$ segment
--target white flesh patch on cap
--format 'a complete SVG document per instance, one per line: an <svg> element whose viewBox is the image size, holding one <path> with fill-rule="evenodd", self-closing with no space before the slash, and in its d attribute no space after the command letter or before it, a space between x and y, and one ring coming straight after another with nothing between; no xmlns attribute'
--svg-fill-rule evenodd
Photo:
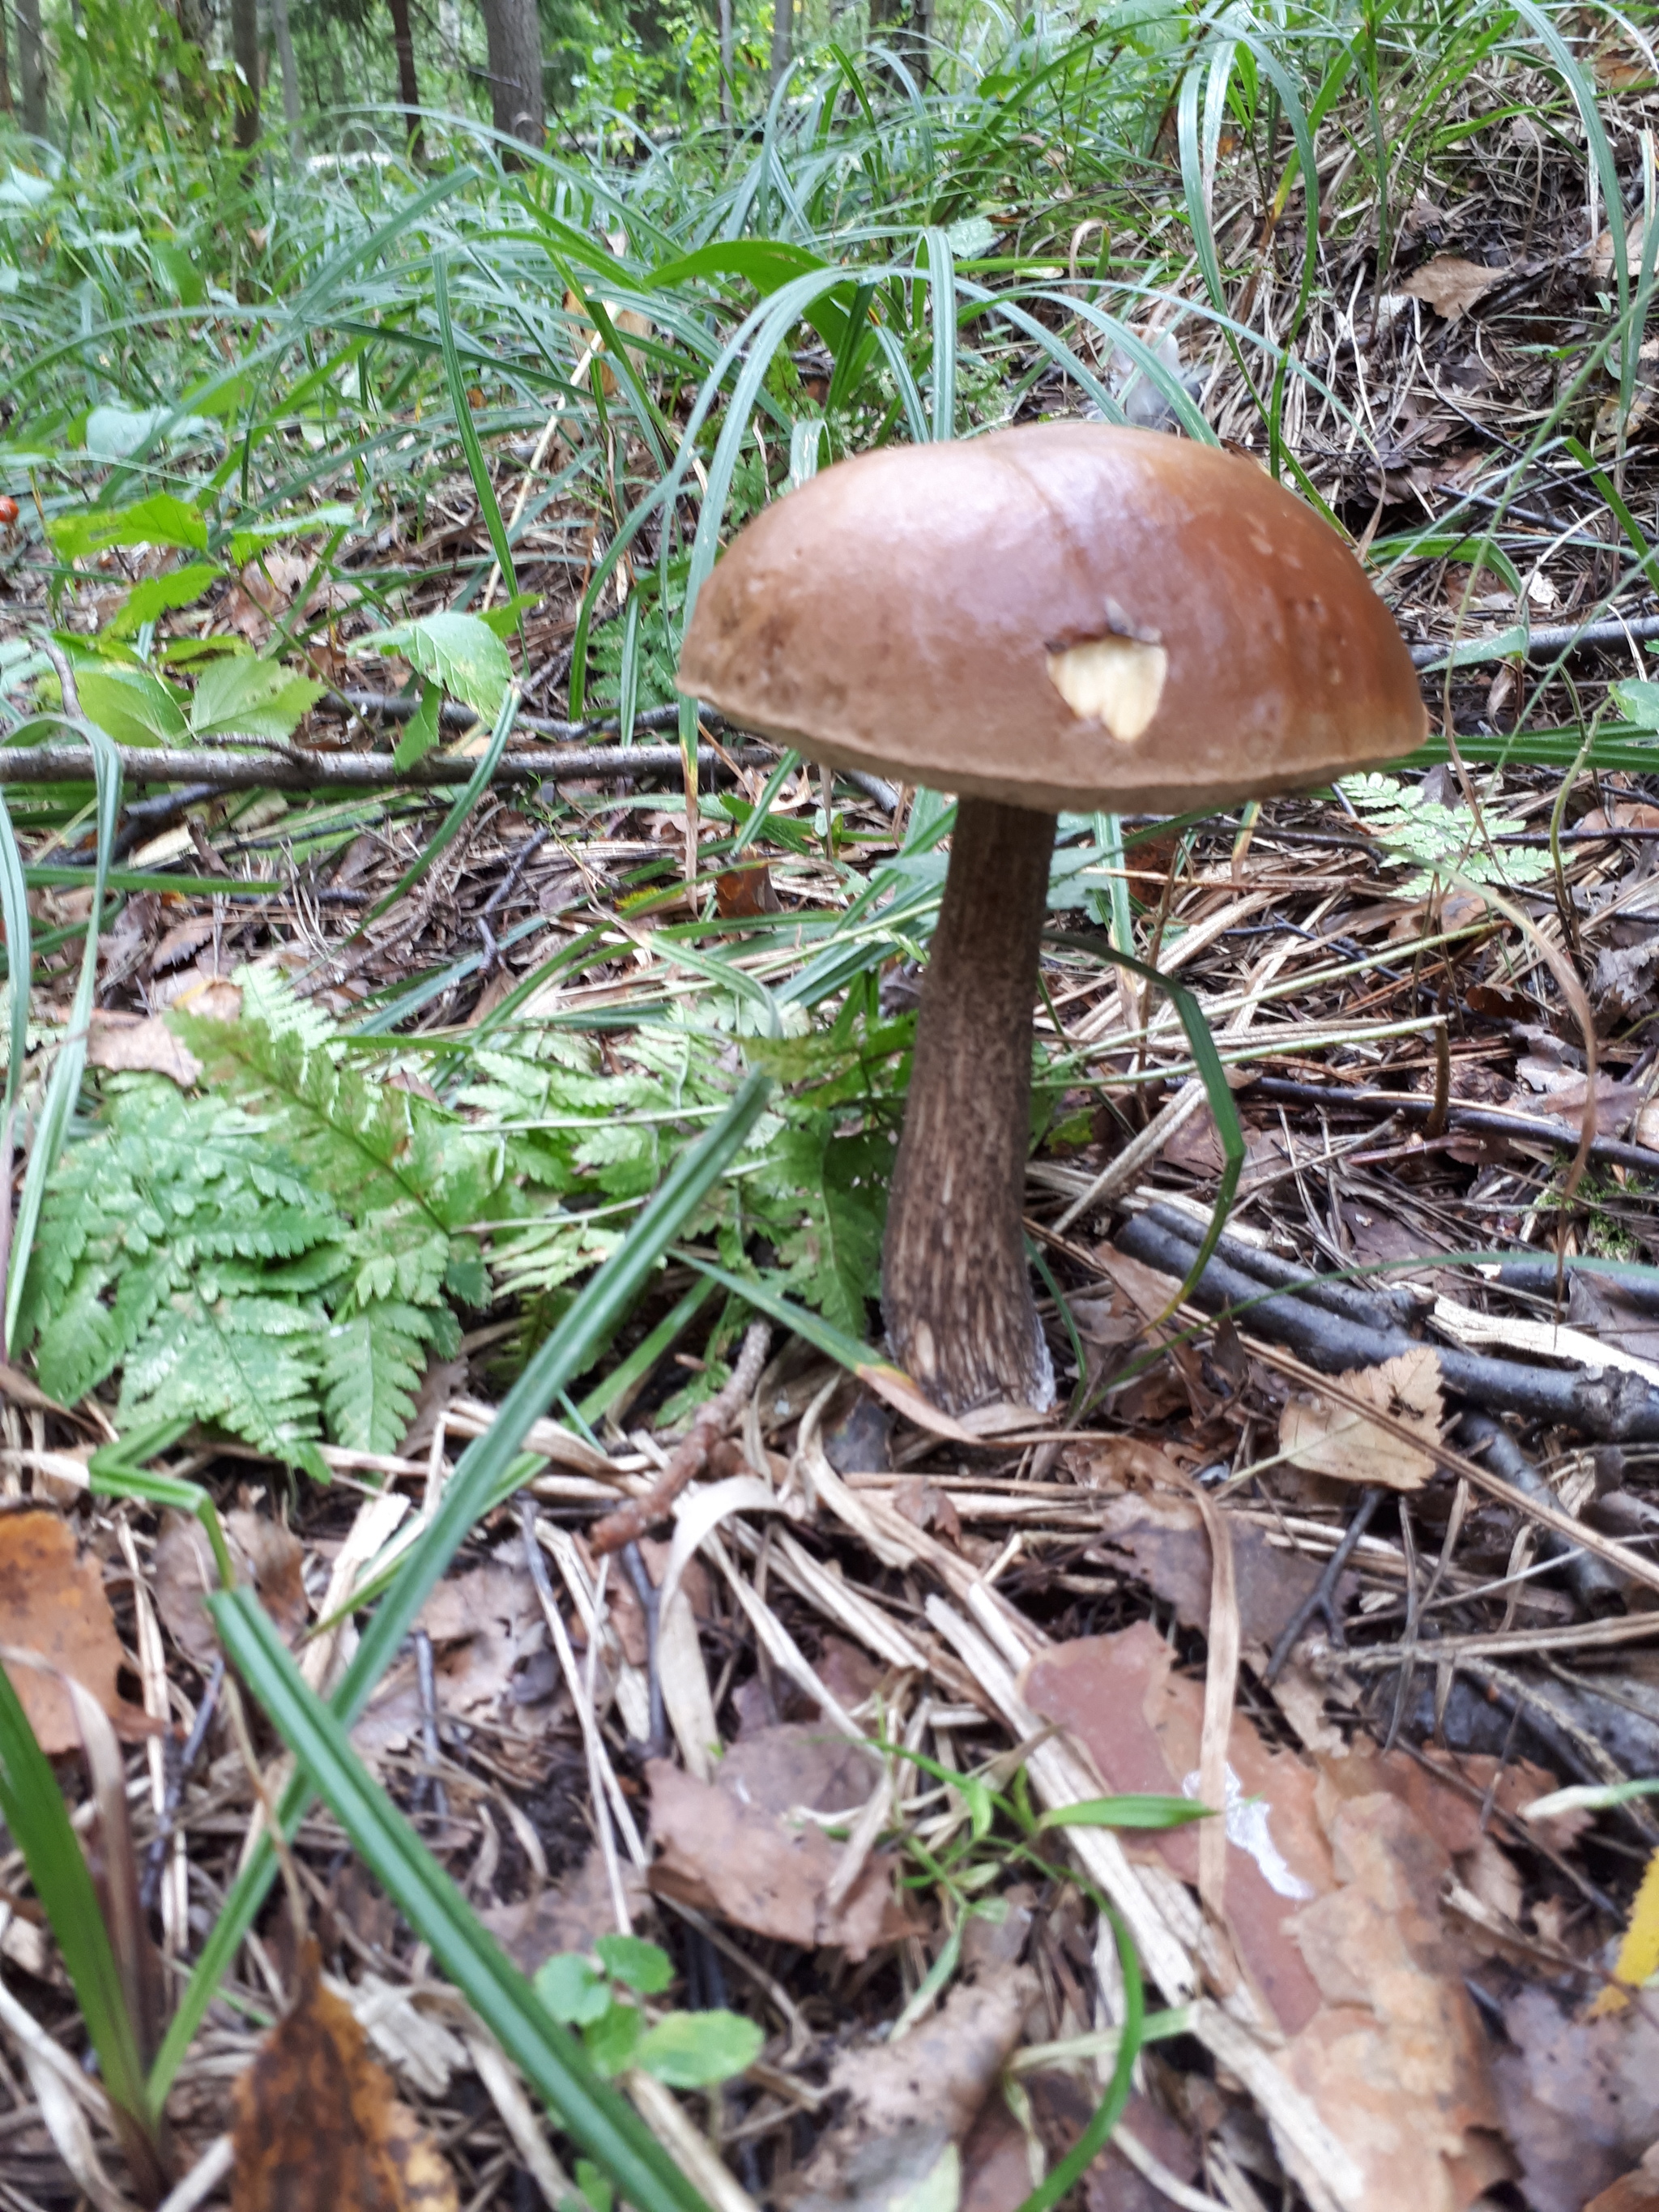
<svg viewBox="0 0 1659 2212"><path fill-rule="evenodd" d="M1169 657L1164 646L1108 634L1048 654L1048 675L1075 716L1099 722L1115 739L1128 744L1139 738L1156 715L1167 675Z"/></svg>

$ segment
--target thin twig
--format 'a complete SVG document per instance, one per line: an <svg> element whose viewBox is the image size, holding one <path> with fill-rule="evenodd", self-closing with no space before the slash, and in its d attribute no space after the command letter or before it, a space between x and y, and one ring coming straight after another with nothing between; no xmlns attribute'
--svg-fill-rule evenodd
<svg viewBox="0 0 1659 2212"><path fill-rule="evenodd" d="M651 1492L605 1516L589 1532L589 1543L596 1555L617 1550L635 1541L667 1516L675 1499L705 1468L714 1445L734 1425L759 1379L770 1341L770 1325L757 1321L750 1325L732 1373L718 1395L699 1409L688 1435L672 1452Z"/></svg>

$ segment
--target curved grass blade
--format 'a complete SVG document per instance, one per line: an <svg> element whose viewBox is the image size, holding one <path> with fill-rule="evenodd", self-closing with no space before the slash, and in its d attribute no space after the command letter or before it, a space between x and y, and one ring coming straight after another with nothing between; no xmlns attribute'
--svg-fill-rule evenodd
<svg viewBox="0 0 1659 2212"><path fill-rule="evenodd" d="M447 252L439 252L433 259L434 298L438 323L444 373L457 435L509 600L519 595L510 541L472 417L467 388L456 343L450 299ZM522 642L522 616L519 626Z"/></svg>
<svg viewBox="0 0 1659 2212"><path fill-rule="evenodd" d="M0 1815L27 1866L40 1906L53 1932L112 2105L129 2114L145 2137L154 2138L161 2104L146 2085L137 2034L118 1962L82 1849L71 1825L57 1781L8 1675L0 1668Z"/></svg>
<svg viewBox="0 0 1659 2212"><path fill-rule="evenodd" d="M118 750L102 730L78 714L59 718L85 738L92 755L95 783L96 854L85 946L65 1037L60 1045L35 1125L9 1253L5 1290L3 1349L10 1356L29 1258L48 1180L65 1139L84 1071L99 960L99 930L120 805L122 776ZM72 692L72 679L65 685L66 701Z"/></svg>
<svg viewBox="0 0 1659 2212"><path fill-rule="evenodd" d="M456 837L483 796L501 759L522 700L517 684L511 684L507 690L485 751L480 756L473 773L449 809L437 833L406 872L366 916L360 927L365 927L392 907L416 885Z"/></svg>
<svg viewBox="0 0 1659 2212"><path fill-rule="evenodd" d="M309 1689L252 1591L246 1587L207 1599L229 1659L348 1833L359 1856L502 2047L535 2087L560 2125L600 2166L622 2197L641 2212L708 2212L703 2200L620 2093L596 2072L580 2043L548 2013L523 1975L510 1963L406 1820L356 1757L340 1716Z"/></svg>
<svg viewBox="0 0 1659 2212"><path fill-rule="evenodd" d="M1117 1913L1103 1901L1101 1908L1110 1920L1122 1973L1125 2014L1112 2076L1102 2101L1075 2144L1018 2208L1018 2212L1051 2212L1087 2170L1109 2139L1127 2106L1136 2063L1144 2040L1145 1990L1134 1943Z"/></svg>
<svg viewBox="0 0 1659 2212"><path fill-rule="evenodd" d="M1176 1311L1195 1288L1224 1228L1246 1155L1241 1124L1213 1036L1200 1004L1190 990L1126 951L1102 940L1045 927L1043 936L1050 941L1090 953L1125 969L1163 991L1174 1007L1187 1037L1223 1151L1224 1162L1212 1212L1190 1272L1159 1320Z"/></svg>
<svg viewBox="0 0 1659 2212"><path fill-rule="evenodd" d="M930 416L931 436L935 441L953 438L956 405L957 331L953 256L945 231L934 227L925 233L933 319L933 352Z"/></svg>
<svg viewBox="0 0 1659 2212"><path fill-rule="evenodd" d="M757 1074L744 1083L722 1119L679 1158L617 1251L586 1285L532 1358L498 1410L495 1423L464 1452L429 1526L409 1552L395 1583L370 1618L349 1667L329 1702L349 1729L402 1644L425 1601L478 1517L495 1502L532 1423L542 1416L558 1392L585 1370L629 1310L669 1245L740 1151L770 1094L770 1079ZM226 1899L151 2070L151 2094L162 2099L261 1905L277 1868L275 1852L267 1838L251 1855ZM292 1835L313 1794L307 1775L295 1774L283 1797L278 1814L285 1832Z"/></svg>

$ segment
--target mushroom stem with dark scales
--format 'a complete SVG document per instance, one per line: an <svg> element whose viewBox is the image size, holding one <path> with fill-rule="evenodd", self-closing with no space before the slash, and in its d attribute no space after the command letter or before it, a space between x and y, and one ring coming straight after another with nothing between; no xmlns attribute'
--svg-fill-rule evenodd
<svg viewBox="0 0 1659 2212"><path fill-rule="evenodd" d="M883 1258L883 1305L890 1350L936 1405L955 1413L1004 1395L1045 1410L1054 1398L1053 1368L1031 1293L1022 1223L1025 1164L1030 1144L1033 1012L1055 821L1049 813L967 797L959 802L941 910L925 976L902 1137L892 1176Z"/></svg>

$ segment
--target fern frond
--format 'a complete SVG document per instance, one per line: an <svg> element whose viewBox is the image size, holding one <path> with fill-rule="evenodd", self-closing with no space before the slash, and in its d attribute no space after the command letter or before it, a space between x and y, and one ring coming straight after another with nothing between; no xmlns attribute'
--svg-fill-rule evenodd
<svg viewBox="0 0 1659 2212"><path fill-rule="evenodd" d="M458 1334L447 1311L386 1300L328 1327L319 1346L320 1380L329 1433L339 1443L354 1449L393 1452L409 1427L430 1346L441 1353L453 1349Z"/></svg>
<svg viewBox="0 0 1659 2212"><path fill-rule="evenodd" d="M193 1284L176 1291L161 1303L149 1331L126 1358L118 1414L123 1426L190 1418L217 1423L274 1457L325 1474L313 1448L319 1427L314 1348L327 1320L320 1308L288 1300L229 1293L228 1285L215 1298Z"/></svg>

